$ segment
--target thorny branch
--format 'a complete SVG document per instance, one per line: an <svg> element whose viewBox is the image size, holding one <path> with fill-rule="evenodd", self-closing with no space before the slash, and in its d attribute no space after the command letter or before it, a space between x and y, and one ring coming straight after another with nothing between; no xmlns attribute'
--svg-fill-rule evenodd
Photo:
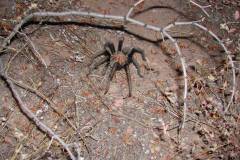
<svg viewBox="0 0 240 160"><path fill-rule="evenodd" d="M108 19L115 20L123 22L123 26L129 23L146 28L147 29L159 32L164 36L162 37L167 37L174 45L180 58L181 63L183 72L184 82L184 86L183 97L184 101L183 110L183 117L182 124L181 128L184 128L184 122L186 121L187 103L188 87L186 67L185 60L183 56L177 41L168 33L169 29L176 26L185 25L190 25L195 26L200 29L203 30L209 34L216 40L217 40L219 44L224 50L228 58L231 65L232 73L232 92L231 97L228 103L227 107L225 107L224 113L228 112L229 108L231 105L233 101L236 89L236 82L235 67L231 56L230 53L224 44L216 34L215 34L199 23L199 21L187 22L177 22L167 25L169 26L164 27L160 27L152 25L147 24L141 21L131 18L130 17L130 16L134 9L136 7L144 1L145 0L140 0L134 4L129 10L125 16L120 16L107 14L103 14L92 12L77 11L57 12L37 12L30 14L24 18L22 20L19 24L15 26L14 30L11 33L3 42L2 47L0 51L0 53L9 45L13 37L17 34L24 24L25 24L34 18L51 17L71 16L90 17L102 19ZM188 1L194 5L198 7L208 16L210 16L209 15L205 9L206 8L211 7L209 6L202 6L192 0Z"/></svg>

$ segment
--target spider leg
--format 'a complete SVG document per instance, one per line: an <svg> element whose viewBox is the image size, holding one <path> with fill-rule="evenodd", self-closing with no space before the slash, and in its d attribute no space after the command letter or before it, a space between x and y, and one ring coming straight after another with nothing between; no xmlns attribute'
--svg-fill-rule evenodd
<svg viewBox="0 0 240 160"><path fill-rule="evenodd" d="M104 49L105 50L102 50L96 54L92 57L92 61L98 57L103 56L101 55L106 55L107 53L108 52Z"/></svg>
<svg viewBox="0 0 240 160"><path fill-rule="evenodd" d="M118 51L122 51L123 41L124 41L124 37L121 37L119 40L118 47Z"/></svg>
<svg viewBox="0 0 240 160"><path fill-rule="evenodd" d="M139 53L142 57L143 60L146 61L146 59L145 55L144 50L143 50L139 48L133 48L130 50L129 51L127 55L128 57L132 57L134 53Z"/></svg>
<svg viewBox="0 0 240 160"><path fill-rule="evenodd" d="M88 74L89 74L95 69L96 69L101 65L108 61L109 57L105 57L103 58L99 61L94 64L92 65L94 66L90 66L90 69Z"/></svg>
<svg viewBox="0 0 240 160"><path fill-rule="evenodd" d="M107 51L105 50L106 49L102 50L93 56L91 61L90 65L92 65L95 59L103 55L107 55Z"/></svg>
<svg viewBox="0 0 240 160"><path fill-rule="evenodd" d="M128 82L129 92L129 97L133 96L132 95L132 85L131 78L129 65L126 65L124 68L125 70Z"/></svg>
<svg viewBox="0 0 240 160"><path fill-rule="evenodd" d="M143 75L141 73L140 66L136 59L135 60L133 56L132 58L132 62L135 67L136 67L138 75L142 78L143 78Z"/></svg>
<svg viewBox="0 0 240 160"><path fill-rule="evenodd" d="M106 74L108 69L109 63L110 62L106 63L103 69L101 74L104 75Z"/></svg>
<svg viewBox="0 0 240 160"><path fill-rule="evenodd" d="M104 93L105 94L109 91L110 85L110 81L112 80L117 68L117 64L115 63L114 63L111 65L110 63L109 68L111 68L110 72L108 76L108 78L106 84L106 89Z"/></svg>
<svg viewBox="0 0 240 160"><path fill-rule="evenodd" d="M107 52L111 55L115 54L116 51L115 50L114 44L111 42L106 42L104 46L105 50L107 50Z"/></svg>
<svg viewBox="0 0 240 160"><path fill-rule="evenodd" d="M127 47L124 47L122 50L122 51L126 56L129 52L130 54L131 48Z"/></svg>

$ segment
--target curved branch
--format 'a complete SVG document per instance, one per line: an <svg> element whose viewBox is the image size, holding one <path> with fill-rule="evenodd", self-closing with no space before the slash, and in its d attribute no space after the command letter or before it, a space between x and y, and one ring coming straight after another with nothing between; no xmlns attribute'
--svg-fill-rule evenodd
<svg viewBox="0 0 240 160"><path fill-rule="evenodd" d="M183 97L184 103L183 114L183 118L181 126L181 128L182 130L185 126L187 107L187 96L188 92L187 91L188 89L187 85L188 87L187 76L186 67L185 60L182 54L179 46L176 40L163 29L162 33L169 38L170 41L174 44L176 49L177 49L177 52L180 57L180 59L183 71L184 81L184 86Z"/></svg>
<svg viewBox="0 0 240 160"><path fill-rule="evenodd" d="M197 22L200 22L198 21L195 21L191 22L176 22L165 27L167 29L169 29L175 26L186 25L191 25L195 26L208 33L217 41L218 41L219 45L223 48L228 58L232 68L232 78L233 76L232 83L232 92L231 97L226 108L224 108L224 114L228 111L233 101L235 95L236 89L236 75L235 66L232 58L230 54L230 52L217 35L210 30L209 30L205 27Z"/></svg>

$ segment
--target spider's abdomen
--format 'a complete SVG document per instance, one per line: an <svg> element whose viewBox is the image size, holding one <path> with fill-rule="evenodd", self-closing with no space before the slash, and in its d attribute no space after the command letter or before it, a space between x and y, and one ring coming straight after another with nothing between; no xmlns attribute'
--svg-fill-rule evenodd
<svg viewBox="0 0 240 160"><path fill-rule="evenodd" d="M121 66L123 66L127 63L128 59L126 55L125 56L122 52L118 52L118 53L112 56L112 60L117 63Z"/></svg>

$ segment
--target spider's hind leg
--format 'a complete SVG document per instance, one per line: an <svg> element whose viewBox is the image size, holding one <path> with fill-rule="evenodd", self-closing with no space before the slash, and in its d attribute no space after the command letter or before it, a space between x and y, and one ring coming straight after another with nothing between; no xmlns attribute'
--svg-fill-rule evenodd
<svg viewBox="0 0 240 160"><path fill-rule="evenodd" d="M106 75L108 68L108 67L110 63L108 61L104 66L102 71L101 74L102 76Z"/></svg>
<svg viewBox="0 0 240 160"><path fill-rule="evenodd" d="M129 97L133 96L132 95L132 85L131 78L129 65L126 65L124 68L125 70L128 82L129 92Z"/></svg>
<svg viewBox="0 0 240 160"><path fill-rule="evenodd" d="M111 64L109 64L108 68L110 68L110 74L109 72L106 84L106 89L104 93L105 94L109 91L110 85L111 80L112 80L117 68L117 64L115 63Z"/></svg>
<svg viewBox="0 0 240 160"><path fill-rule="evenodd" d="M134 66L136 67L138 75L139 75L139 77L143 78L143 75L141 73L140 66L136 59L135 60L132 56L132 61Z"/></svg>

